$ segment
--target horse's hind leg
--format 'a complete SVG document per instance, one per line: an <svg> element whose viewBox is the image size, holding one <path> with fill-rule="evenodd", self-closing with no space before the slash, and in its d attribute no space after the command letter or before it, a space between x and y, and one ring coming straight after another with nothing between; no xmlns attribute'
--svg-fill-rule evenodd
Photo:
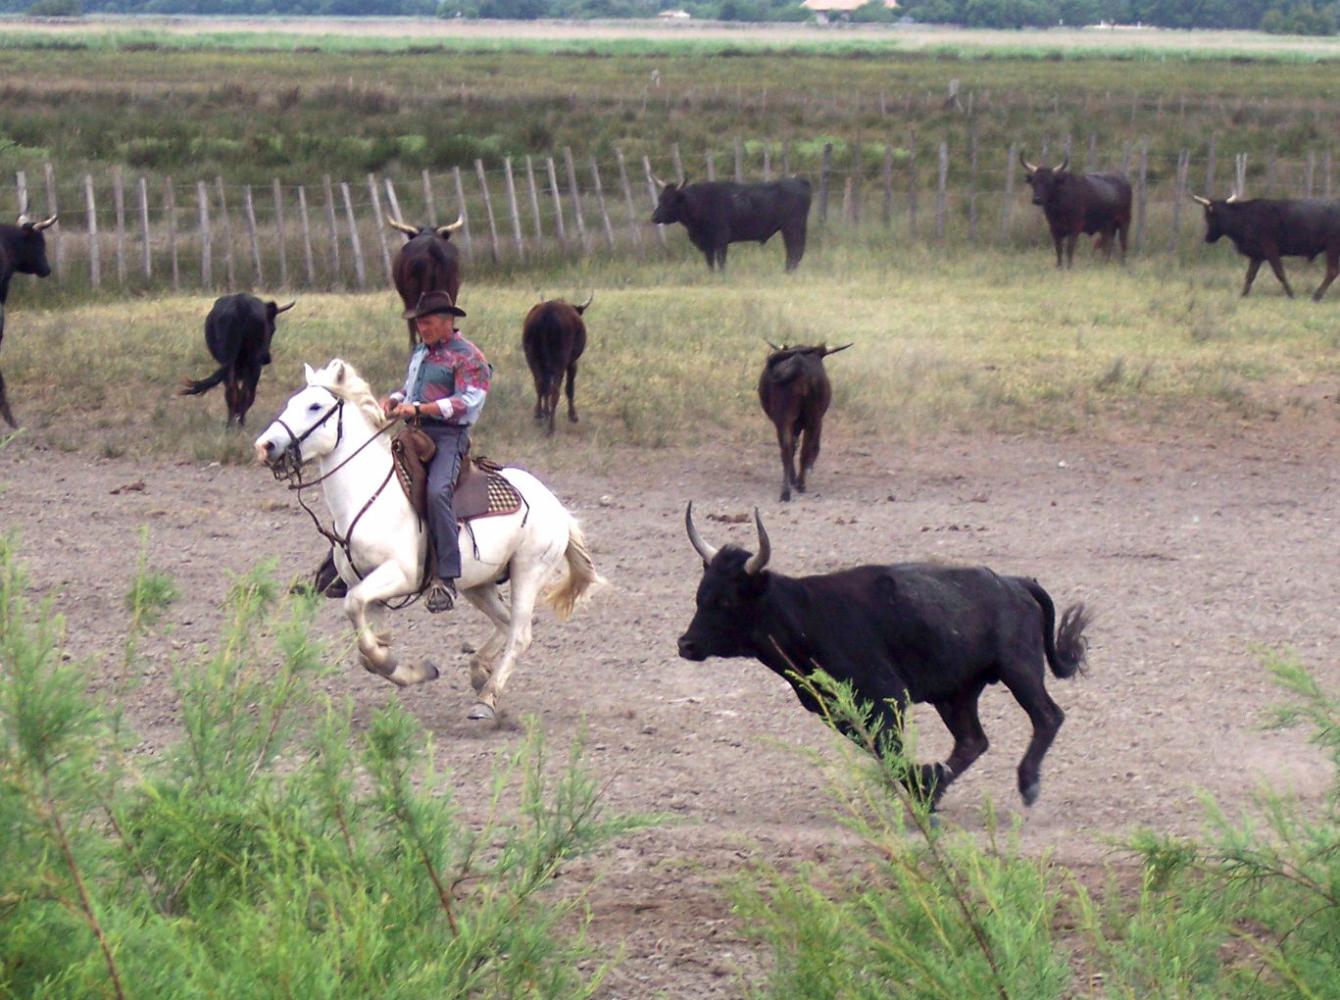
<svg viewBox="0 0 1340 1000"><path fill-rule="evenodd" d="M509 610L501 597L496 584L491 583L463 591L463 596L491 620L495 630L470 659L469 665L471 686L478 695L491 677L494 662L506 643L511 619Z"/></svg>
<svg viewBox="0 0 1340 1000"><path fill-rule="evenodd" d="M475 720L494 718L498 701L516 663L529 647L532 637L531 629L534 606L544 581L553 570L553 563L542 561L519 572L514 562L511 589L511 608L508 632L501 656L487 681L479 692L478 700L469 712L469 718Z"/></svg>

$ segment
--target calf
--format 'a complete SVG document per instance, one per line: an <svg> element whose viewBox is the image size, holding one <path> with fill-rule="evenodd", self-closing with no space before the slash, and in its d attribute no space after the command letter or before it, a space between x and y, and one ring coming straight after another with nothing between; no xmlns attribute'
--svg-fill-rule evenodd
<svg viewBox="0 0 1340 1000"><path fill-rule="evenodd" d="M1225 235L1232 241L1237 251L1250 260L1241 296L1248 295L1263 260L1268 262L1289 297L1294 297L1280 259L1284 256L1302 256L1311 260L1324 253L1326 257L1326 274L1312 296L1318 302L1340 272L1340 203L1315 200L1275 200L1259 199L1240 201L1235 194L1224 200L1213 200L1192 194L1193 198L1204 208L1206 227L1205 242L1213 243Z"/></svg>
<svg viewBox="0 0 1340 1000"><path fill-rule="evenodd" d="M392 261L393 282L406 310L414 309L424 292L444 290L450 295L453 303L458 302L461 279L459 251L450 241L452 234L465 224L462 216L452 224L434 228L430 226L414 227L397 220L389 220L389 226L405 234L407 242L398 249ZM416 320L408 319L409 347L414 348L417 335Z"/></svg>
<svg viewBox="0 0 1340 1000"><path fill-rule="evenodd" d="M831 349L822 344L815 346L778 347L769 343L773 351L767 359L758 384L758 394L764 411L775 426L783 465L784 477L780 500L789 502L793 485L798 492L804 493L806 473L814 465L819 453L823 418L831 402L831 386L823 364L824 357L846 349L850 344ZM795 467L795 454L800 442L800 470L798 476Z"/></svg>
<svg viewBox="0 0 1340 1000"><path fill-rule="evenodd" d="M57 221L55 215L40 222L33 222L22 214L15 225L0 225L0 343L3 342L6 303L10 282L14 273L27 273L42 278L49 276L51 270L46 255L45 238L42 232ZM12 427L18 426L8 404L3 376L0 372L0 416Z"/></svg>
<svg viewBox="0 0 1340 1000"><path fill-rule="evenodd" d="M697 662L712 656L755 658L787 680L805 709L818 713L824 708L807 679L819 668L838 681L849 683L858 699L869 702L886 751L899 752L901 715L909 703L933 704L955 740L947 762L919 766L908 779L909 786L936 800L989 746L978 716L978 700L986 684L1003 683L1030 717L1034 735L1018 769L1018 790L1027 806L1039 797L1041 762L1064 720L1064 711L1049 698L1044 682L1044 661L1058 678L1072 678L1084 665L1087 645L1083 633L1090 619L1082 603L1067 608L1056 627L1054 604L1045 590L1032 578L999 575L988 569L913 563L861 566L823 575L794 578L767 571L771 544L756 509L757 554L730 545L718 550L704 543L693 524L691 503L686 510L686 530L704 565L693 620L678 643L680 657ZM848 736L859 736L850 724L839 719L836 726Z"/></svg>
<svg viewBox="0 0 1340 1000"><path fill-rule="evenodd" d="M561 299L542 301L531 308L523 322L523 349L535 383L536 397L534 416L536 421L547 421L548 434L553 434L560 387L565 374L569 421L578 422L574 399L574 386L578 361L586 347L586 331L583 314L593 299L593 293L584 304L574 306Z"/></svg>
<svg viewBox="0 0 1340 1000"><path fill-rule="evenodd" d="M1132 191L1128 179L1118 173L1071 174L1068 169L1068 155L1055 167L1038 166L1024 160L1020 152L1020 158L1027 172L1026 181L1033 190L1032 204L1042 207L1053 239L1058 268L1062 266L1063 247L1066 267L1072 267L1074 250L1079 234L1098 234L1097 246L1105 249L1105 256L1110 260L1114 238L1120 238L1122 260L1125 261L1128 234L1131 222Z"/></svg>
<svg viewBox="0 0 1340 1000"><path fill-rule="evenodd" d="M244 425L246 413L253 404L262 367L271 363L270 351L277 315L293 307L294 301L280 307L273 301L264 302L247 292L218 297L205 321L206 346L220 366L213 374L202 380L185 380L179 395L201 394L224 381L229 424Z"/></svg>

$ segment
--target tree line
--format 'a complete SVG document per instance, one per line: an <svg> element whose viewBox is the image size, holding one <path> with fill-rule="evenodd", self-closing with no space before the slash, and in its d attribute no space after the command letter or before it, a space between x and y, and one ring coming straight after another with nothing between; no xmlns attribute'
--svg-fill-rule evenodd
<svg viewBox="0 0 1340 1000"><path fill-rule="evenodd" d="M650 18L668 7L683 9L695 18L734 21L805 21L815 16L796 0L507 0L36 0L0 0L0 12L21 12L49 16L77 16L82 13L189 14L216 15L425 16L530 20L544 18ZM903 0L898 8L890 11L882 0L872 0L851 15L852 20L866 22L908 21L1006 29L1107 24L1137 24L1176 29L1227 29L1315 35L1335 34L1340 23L1340 0L1060 0Z"/></svg>

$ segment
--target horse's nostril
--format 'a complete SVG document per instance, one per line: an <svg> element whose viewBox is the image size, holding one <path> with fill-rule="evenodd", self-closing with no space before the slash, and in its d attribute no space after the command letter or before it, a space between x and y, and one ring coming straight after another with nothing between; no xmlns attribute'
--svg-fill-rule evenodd
<svg viewBox="0 0 1340 1000"><path fill-rule="evenodd" d="M273 442L268 441L263 444L264 449L267 454L273 454L275 446Z"/></svg>

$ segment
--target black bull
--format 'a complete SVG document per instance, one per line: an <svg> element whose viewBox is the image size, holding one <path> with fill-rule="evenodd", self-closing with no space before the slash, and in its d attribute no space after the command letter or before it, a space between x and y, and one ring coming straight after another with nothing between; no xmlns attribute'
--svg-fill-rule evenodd
<svg viewBox="0 0 1340 1000"><path fill-rule="evenodd" d="M1068 171L1068 156L1056 168L1035 166L1019 156L1027 172L1026 179L1033 191L1033 204L1042 207L1053 239L1058 268L1062 266L1062 254L1064 245L1066 267L1073 266L1074 250L1079 234L1098 234L1097 245L1105 249L1105 256L1110 259L1114 237L1119 237L1123 262L1126 255L1131 216L1132 193L1130 183L1121 173L1075 174Z"/></svg>
<svg viewBox="0 0 1340 1000"><path fill-rule="evenodd" d="M766 571L771 545L756 510L759 551L753 556L732 545L716 550L704 544L694 526L690 504L685 514L688 536L704 563L694 618L678 644L681 657L699 662L710 656L755 658L786 679L807 711L820 712L822 707L802 678L820 668L837 680L850 683L857 698L869 702L896 750L901 711L909 702L933 704L953 736L955 745L946 763L921 766L909 784L935 799L987 749L988 742L978 717L978 698L987 684L1001 682L1009 689L1032 721L1033 737L1018 770L1018 788L1025 803L1031 805L1039 795L1041 762L1063 721L1064 712L1049 696L1044 685L1044 660L1056 677L1069 679L1085 664L1087 613L1081 603L1067 608L1057 625L1050 595L1032 578L998 575L988 569L919 564L867 565L824 575L794 578ZM841 721L838 729L854 735Z"/></svg>
<svg viewBox="0 0 1340 1000"><path fill-rule="evenodd" d="M277 315L293 307L293 302L279 307L275 301L263 301L248 293L237 293L217 298L205 322L206 346L219 366L213 374L201 380L184 380L178 395L195 395L203 393L223 381L230 426L235 420L239 427L244 425L246 414L253 404L262 368L271 362L271 349Z"/></svg>
<svg viewBox="0 0 1340 1000"><path fill-rule="evenodd" d="M463 215L451 224L439 227L422 226L416 227L394 219L388 220L388 224L405 235L406 241L396 252L392 262L393 282L406 310L414 308L423 294L432 291L447 291L454 303L458 302L461 283L460 255L456 246L450 242L452 234L464 225ZM407 319L410 348L415 346L417 335L416 320Z"/></svg>
<svg viewBox="0 0 1340 1000"><path fill-rule="evenodd" d="M1241 295L1248 295L1263 260L1267 261L1289 297L1294 294L1285 276L1281 258L1285 256L1301 256L1311 260L1324 253L1326 257L1326 274L1313 295L1314 301L1319 301L1340 272L1340 203L1315 200L1260 200L1238 201L1235 196L1224 200L1214 200L1192 195L1204 208L1206 227L1205 242L1212 243L1227 235L1238 252L1250 259Z"/></svg>
<svg viewBox="0 0 1340 1000"><path fill-rule="evenodd" d="M43 231L57 221L55 215L40 222L33 222L21 215L16 225L0 225L0 345L4 341L5 307L11 279L15 273L27 273L42 278L49 276L51 270L47 258ZM17 425L8 403L3 374L0 372L0 415L12 428Z"/></svg>
<svg viewBox="0 0 1340 1000"><path fill-rule="evenodd" d="M780 231L786 248L786 271L795 270L804 254L811 196L809 182L801 177L748 185L730 182L711 182L664 184L657 180L662 189L651 222L664 225L683 223L691 241L705 256L709 269L725 268L728 244L736 242L766 242Z"/></svg>

